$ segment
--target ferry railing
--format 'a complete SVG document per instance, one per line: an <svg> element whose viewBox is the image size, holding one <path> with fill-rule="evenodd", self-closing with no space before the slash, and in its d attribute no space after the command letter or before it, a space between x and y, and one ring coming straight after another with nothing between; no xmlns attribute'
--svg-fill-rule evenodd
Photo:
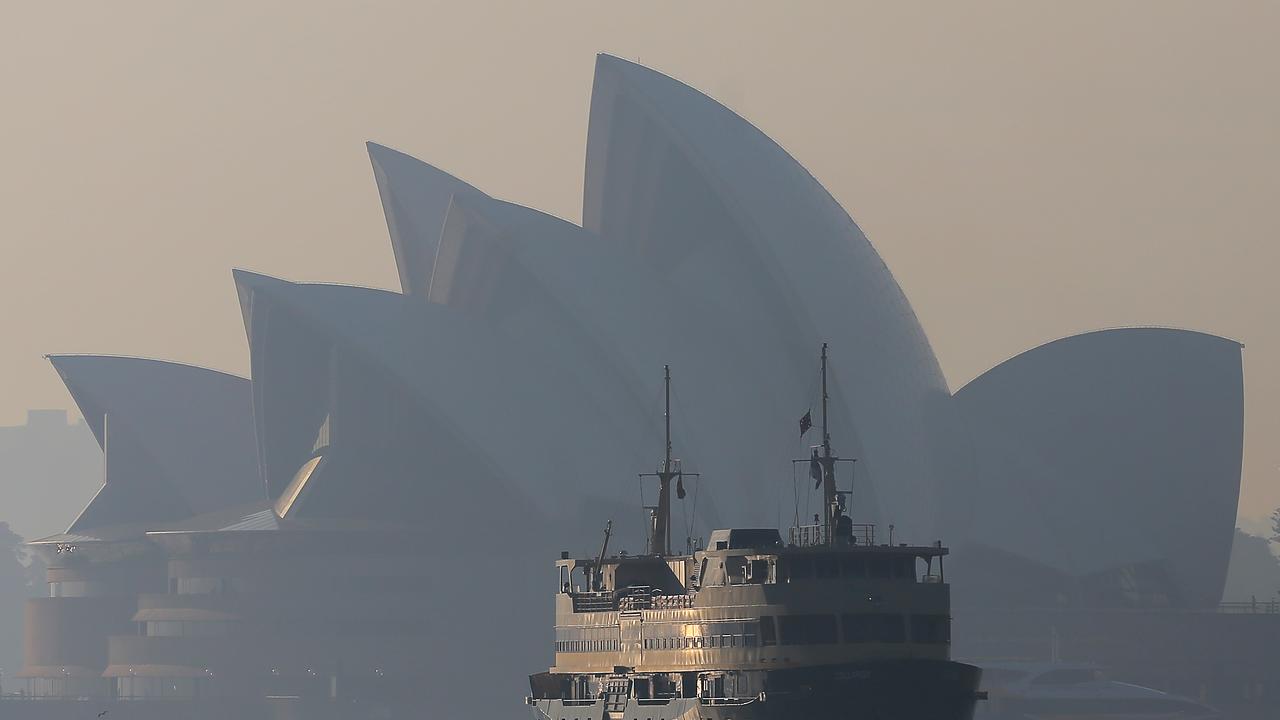
<svg viewBox="0 0 1280 720"><path fill-rule="evenodd" d="M825 530L824 526L820 525L804 525L789 528L789 545L801 547L805 547L818 546L827 544Z"/></svg>
<svg viewBox="0 0 1280 720"><path fill-rule="evenodd" d="M571 593L574 612L592 612L620 610L625 611L656 609L685 609L693 606L693 598L689 595L667 595L654 592L650 587L633 587L620 592L608 591Z"/></svg>
<svg viewBox="0 0 1280 720"><path fill-rule="evenodd" d="M822 546L828 544L825 526L818 524L810 525L794 526L789 529L789 544L793 546L804 547ZM855 545L871 546L875 545L875 524L853 524L852 529L852 538Z"/></svg>
<svg viewBox="0 0 1280 720"><path fill-rule="evenodd" d="M600 591L598 592L579 592L571 594L573 605L574 612L611 611L617 608L614 593L610 591Z"/></svg>
<svg viewBox="0 0 1280 720"><path fill-rule="evenodd" d="M751 697L737 697L715 698L705 697L701 699L704 704L716 706L744 706L759 702L765 701L765 693L761 692L757 696Z"/></svg>
<svg viewBox="0 0 1280 720"><path fill-rule="evenodd" d="M635 586L626 589L618 599L618 609L625 611L650 609L652 606L652 592L650 587L646 586Z"/></svg>
<svg viewBox="0 0 1280 720"><path fill-rule="evenodd" d="M875 524L853 524L853 537L856 544L871 546L875 544Z"/></svg>
<svg viewBox="0 0 1280 720"><path fill-rule="evenodd" d="M693 599L690 595L667 595L650 592L623 595L618 601L618 609L623 611L657 609L683 609L692 607Z"/></svg>
<svg viewBox="0 0 1280 720"><path fill-rule="evenodd" d="M1280 614L1280 600L1272 600L1263 601L1244 601L1222 602L1218 605L1218 612L1224 614L1264 614L1269 615Z"/></svg>

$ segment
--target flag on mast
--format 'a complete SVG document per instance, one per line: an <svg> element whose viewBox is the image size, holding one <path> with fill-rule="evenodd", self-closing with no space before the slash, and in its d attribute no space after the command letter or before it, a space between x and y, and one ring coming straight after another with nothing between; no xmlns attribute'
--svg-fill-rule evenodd
<svg viewBox="0 0 1280 720"><path fill-rule="evenodd" d="M812 427L813 423L812 424L811 410L807 410L805 414L800 418L799 425L801 438Z"/></svg>
<svg viewBox="0 0 1280 720"><path fill-rule="evenodd" d="M814 448L812 452L809 474L816 482L815 489L821 486L824 477L822 465L820 461L817 448Z"/></svg>

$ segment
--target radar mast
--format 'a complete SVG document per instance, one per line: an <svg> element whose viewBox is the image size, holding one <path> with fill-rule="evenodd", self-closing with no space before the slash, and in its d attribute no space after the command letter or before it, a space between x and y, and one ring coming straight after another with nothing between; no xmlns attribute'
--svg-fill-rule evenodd
<svg viewBox="0 0 1280 720"><path fill-rule="evenodd" d="M664 365L664 457L656 473L642 473L640 477L656 477L659 481L657 506L647 507L651 514L650 521L649 553L664 556L671 554L670 528L671 524L671 482L675 479L677 496L682 500L685 495L682 481L685 474L682 470L680 459L672 459L671 418L670 396L671 384L670 365ZM693 477L698 473L687 473Z"/></svg>
<svg viewBox="0 0 1280 720"><path fill-rule="evenodd" d="M824 535L829 543L833 541L838 519L843 510L837 493L835 477L835 464L840 459L833 455L828 420L828 405L829 397L827 381L828 344L824 342L821 349L821 376L822 392L821 403L822 425L822 454L819 459L823 476L822 480L824 509Z"/></svg>

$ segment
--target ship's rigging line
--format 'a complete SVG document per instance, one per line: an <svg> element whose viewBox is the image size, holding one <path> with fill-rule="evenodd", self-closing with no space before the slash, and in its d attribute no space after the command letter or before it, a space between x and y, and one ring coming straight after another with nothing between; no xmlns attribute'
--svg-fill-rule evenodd
<svg viewBox="0 0 1280 720"><path fill-rule="evenodd" d="M815 404L815 400L820 401L821 368L811 376L811 381L803 396L807 400L806 409L811 409ZM798 463L792 463L793 502L794 513L793 526L797 527L801 526L801 519L798 487L799 483L797 472ZM783 502L781 493L778 493L777 501L778 507L778 526L781 527L781 507ZM805 510L807 518L812 491L806 486L806 497ZM798 441L801 452L810 449L806 444L802 434Z"/></svg>
<svg viewBox="0 0 1280 720"><path fill-rule="evenodd" d="M808 400L806 408L811 408L821 403L821 366L811 376L811 380L804 396ZM797 463L792 463L793 485L793 493L795 497L795 527L802 526L798 493ZM804 517L806 523L810 513L813 491L806 479L805 510ZM799 439L800 450L805 454L813 447L807 444L802 434Z"/></svg>
<svg viewBox="0 0 1280 720"><path fill-rule="evenodd" d="M797 467L797 463L792 463L792 471L793 491L795 512L794 513L793 526L797 527L800 525L799 504L798 492Z"/></svg>
<svg viewBox="0 0 1280 720"><path fill-rule="evenodd" d="M686 513L685 503L681 502L682 524L686 531L686 543L687 549L691 549L694 525L697 521L697 506L701 475L691 475L690 479L693 484L693 495L691 506ZM676 418L681 430L691 439L689 443L680 443L684 448L695 447L703 447L695 442L691 424L683 420L688 416L680 399L679 391L672 387L672 402L677 412Z"/></svg>

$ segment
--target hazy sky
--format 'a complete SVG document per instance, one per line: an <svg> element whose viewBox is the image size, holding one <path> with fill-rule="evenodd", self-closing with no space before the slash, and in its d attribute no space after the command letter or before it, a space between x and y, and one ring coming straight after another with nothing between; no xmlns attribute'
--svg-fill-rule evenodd
<svg viewBox="0 0 1280 720"><path fill-rule="evenodd" d="M246 373L248 355L229 269L243 267L290 278L397 287L392 256L363 142L369 138L408 151L503 197L578 221L588 102L595 53L605 51L642 62L689 82L738 110L793 153L854 215L907 291L954 388L1013 354L1066 334L1120 325L1172 325L1227 335L1246 343L1246 460L1241 512L1252 517L1280 504L1280 214L1280 93L1278 89L1280 4L1269 2L1112 2L902 3L604 2L164 2L7 3L0 13L0 309L0 425L20 422L26 408L71 406L43 352L101 352L163 357Z"/></svg>

